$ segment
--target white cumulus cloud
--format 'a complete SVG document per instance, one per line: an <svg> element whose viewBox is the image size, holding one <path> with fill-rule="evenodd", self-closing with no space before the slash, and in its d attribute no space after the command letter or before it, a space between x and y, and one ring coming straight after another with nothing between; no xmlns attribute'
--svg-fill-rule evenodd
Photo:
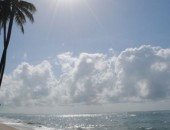
<svg viewBox="0 0 170 130"><path fill-rule="evenodd" d="M23 106L30 105L49 105L62 104L81 103L85 104L104 103L129 102L137 102L161 100L170 99L170 49L164 49L159 47L155 47L147 45L144 45L138 48L128 48L116 55L105 54L99 53L92 54L86 53L82 53L77 56L74 56L73 53L69 52L57 55L56 64L53 64L48 61L43 61L39 64L35 65L30 64L25 62L20 64L12 73L4 76L3 84L0 93L0 102L7 105L19 105ZM61 70L61 74L57 77L54 70L58 69L59 65Z"/></svg>

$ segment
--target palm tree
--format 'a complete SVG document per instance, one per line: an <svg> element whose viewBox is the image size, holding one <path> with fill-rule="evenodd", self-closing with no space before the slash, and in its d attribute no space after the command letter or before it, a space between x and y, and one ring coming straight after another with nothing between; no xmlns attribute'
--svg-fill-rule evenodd
<svg viewBox="0 0 170 130"><path fill-rule="evenodd" d="M0 31L3 30L3 38L4 46L3 51L1 56L0 67L0 88L1 86L1 85L4 73L6 63L6 59L7 51L11 36L13 24L14 21L21 29L22 33L24 33L24 29L23 25L25 24L27 19L31 21L33 24L34 20L33 14L35 13L36 9L36 7L31 3L21 0L0 0Z"/></svg>

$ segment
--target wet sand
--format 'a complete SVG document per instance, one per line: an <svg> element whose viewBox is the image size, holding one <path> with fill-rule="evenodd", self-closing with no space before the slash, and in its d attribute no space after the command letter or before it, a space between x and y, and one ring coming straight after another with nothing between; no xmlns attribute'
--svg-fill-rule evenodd
<svg viewBox="0 0 170 130"><path fill-rule="evenodd" d="M0 130L17 130L17 129L10 126L4 125L5 124L0 124Z"/></svg>

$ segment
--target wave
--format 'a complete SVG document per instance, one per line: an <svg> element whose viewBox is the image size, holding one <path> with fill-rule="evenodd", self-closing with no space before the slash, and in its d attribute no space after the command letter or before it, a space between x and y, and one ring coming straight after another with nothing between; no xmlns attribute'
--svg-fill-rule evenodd
<svg viewBox="0 0 170 130"><path fill-rule="evenodd" d="M128 115L131 117L136 117L138 115L132 114Z"/></svg>
<svg viewBox="0 0 170 130"><path fill-rule="evenodd" d="M17 129L22 130L105 130L103 129L112 130L114 129L119 130L123 130L132 129L136 128L136 130L163 130L167 129L170 130L170 112L158 112L154 115L153 112L132 112L130 113L119 113L97 114L90 114L64 115L60 115L52 114L54 115L42 114L33 115L29 114L0 114L0 122L2 122L16 127Z"/></svg>
<svg viewBox="0 0 170 130"><path fill-rule="evenodd" d="M54 128L49 128L44 126L39 123L35 122L27 122L27 123L21 120L15 119L10 119L3 117L5 118L0 117L0 123L7 124L5 125L11 126L19 130L54 130Z"/></svg>

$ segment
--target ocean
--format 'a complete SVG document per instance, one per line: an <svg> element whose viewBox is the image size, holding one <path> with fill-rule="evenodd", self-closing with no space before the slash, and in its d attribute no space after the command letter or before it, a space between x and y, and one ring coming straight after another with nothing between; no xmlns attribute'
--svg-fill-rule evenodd
<svg viewBox="0 0 170 130"><path fill-rule="evenodd" d="M45 114L13 114L1 113L0 116L0 122L10 125L11 125L20 130L170 130L170 111L152 111L148 112L128 112L116 113L94 114L81 114L65 115L49 114L51 115Z"/></svg>

